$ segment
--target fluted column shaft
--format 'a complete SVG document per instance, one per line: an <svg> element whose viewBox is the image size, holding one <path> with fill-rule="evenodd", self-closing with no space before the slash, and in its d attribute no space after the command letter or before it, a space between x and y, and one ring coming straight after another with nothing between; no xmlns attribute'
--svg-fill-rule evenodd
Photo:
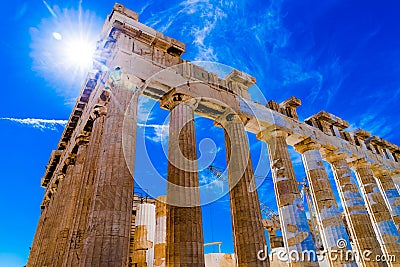
<svg viewBox="0 0 400 267"><path fill-rule="evenodd" d="M48 189L52 194L51 198L47 206L43 212L42 212L40 221L43 223L38 228L35 238L36 239L32 246L32 249L29 257L28 266L49 266L51 262L51 258L47 251L48 248L52 242L55 242L57 235L57 222L61 215L57 212L62 209L63 203L62 193L65 187L67 187L67 183L64 179L68 179L72 172L73 166L72 164L67 167L65 174L61 173L57 175L59 175L58 185L56 189Z"/></svg>
<svg viewBox="0 0 400 267"><path fill-rule="evenodd" d="M59 183L57 190L54 195L53 202L51 207L52 209L50 213L48 218L47 225L44 238L40 244L40 260L34 266L52 266L52 263L54 248L56 245L59 232L59 226L62 219L65 205L65 197L67 196L66 191L67 191L72 179L74 167L74 163L70 162L66 170L65 176Z"/></svg>
<svg viewBox="0 0 400 267"><path fill-rule="evenodd" d="M362 197L354 180L351 176L351 171L346 161L344 156L333 154L327 157L328 162L331 164L342 206L343 207L347 222L355 247L359 253L363 253L365 251L371 251L370 259L375 259L376 256L383 254L378 241L376 237L372 223L370 219ZM388 266L383 262L366 261L361 256L361 263L365 266Z"/></svg>
<svg viewBox="0 0 400 267"><path fill-rule="evenodd" d="M32 247L30 251L28 260L27 265L28 267L31 266L35 266L37 260L37 256L39 252L39 245L42 237L42 233L44 230L45 218L47 211L47 206L43 209L42 207L42 211L39 220L35 235L32 243Z"/></svg>
<svg viewBox="0 0 400 267"><path fill-rule="evenodd" d="M31 266L38 266L38 262L40 261L40 251L44 243L44 239L49 237L45 234L47 230L48 232L49 226L49 221L50 221L52 217L50 216L52 211L54 208L52 203L53 199L47 199L47 196L45 196L42 202L43 208L42 206L42 210L36 231L30 252L27 264L28 267Z"/></svg>
<svg viewBox="0 0 400 267"><path fill-rule="evenodd" d="M393 221L389 210L375 180L370 164L362 160L358 160L352 163L353 168L356 173L357 179L359 183L361 191L364 197L371 220L377 235L383 252L386 256L393 255L398 259L400 259L400 236ZM389 266L397 266L390 263L388 263Z"/></svg>
<svg viewBox="0 0 400 267"><path fill-rule="evenodd" d="M85 160L81 183L79 189L79 191L73 213L73 219L69 233L68 242L63 260L63 266L79 266L83 244L83 239L85 235L86 226L89 218L89 213L94 195L93 189L96 182L96 168L99 158L101 147L102 132L103 132L105 118L105 114L103 114L94 120Z"/></svg>
<svg viewBox="0 0 400 267"><path fill-rule="evenodd" d="M225 132L225 140L227 157L228 173L228 180L230 191L230 198L232 222L235 254L237 258L238 266L270 266L268 261L262 261L257 258L258 251L263 250L266 243L265 235L263 227L258 196L256 188L248 141L243 122L236 116L228 115L223 125Z"/></svg>
<svg viewBox="0 0 400 267"><path fill-rule="evenodd" d="M142 203L138 205L137 210L135 221L134 245L133 247L134 251L132 256L132 260L133 266L142 266L153 267L154 255L154 242L156 218L155 211L155 205L151 203Z"/></svg>
<svg viewBox="0 0 400 267"><path fill-rule="evenodd" d="M86 155L88 146L86 138L82 137L76 144L79 145L75 161L74 167L72 173L68 182L68 187L63 189L62 196L64 204L64 208L57 211L61 215L59 220L58 220L56 228L58 231L55 242L52 247L48 248L48 253L53 256L51 266L61 266L62 262L63 262L69 240L68 240L72 222L73 218L74 209L76 208L76 202L78 197L79 191L79 187L82 180L82 174Z"/></svg>
<svg viewBox="0 0 400 267"><path fill-rule="evenodd" d="M161 196L157 198L156 207L156 227L155 231L154 252L154 266L161 267L165 267L166 249L166 217L167 213L166 204L166 196Z"/></svg>
<svg viewBox="0 0 400 267"><path fill-rule="evenodd" d="M170 116L168 154L169 161L168 168L167 203L167 235L166 237L167 249L166 267L179 266L187 267L192 266L196 267L204 266L204 255L201 207L200 206L200 197L197 164L196 142L194 124L194 111L192 106L183 102L175 104L171 109Z"/></svg>
<svg viewBox="0 0 400 267"><path fill-rule="evenodd" d="M130 229L131 227L131 218L133 203L133 178L128 168L127 164L123 151L122 133L123 129L125 112L132 95L132 91L123 86L115 85L112 90L112 94L108 108L103 131L101 143L101 149L95 177L96 183L94 189L94 197L85 234L81 256L80 266L125 266L128 262ZM136 123L132 123L130 131L134 137L132 144L134 150L136 135ZM136 114L133 114L132 120L136 121ZM129 164L134 164L134 162L129 162Z"/></svg>
<svg viewBox="0 0 400 267"><path fill-rule="evenodd" d="M386 202L390 212L393 220L398 230L400 230L400 195L391 176L389 172L384 170L375 170L374 175L383 195L386 199Z"/></svg>
<svg viewBox="0 0 400 267"><path fill-rule="evenodd" d="M312 201L317 213L316 216L318 223L320 226L322 238L325 250L329 251L341 249L351 250L350 239L348 234L337 204L332 187L329 181L328 176L323 164L322 157L319 151L319 145L313 142L302 142L296 145L295 144L295 149L302 154L302 158L308 180ZM345 259L332 258L330 253L326 253L331 266L358 266L354 261L345 261ZM345 240L347 244L345 248L337 246L338 240Z"/></svg>
<svg viewBox="0 0 400 267"><path fill-rule="evenodd" d="M287 133L277 130L270 131L259 134L259 138L267 142L268 146L268 152L273 179L281 226L282 233L286 250L289 256L295 250L299 256L305 251L316 251L312 238L309 225L303 205L303 200L300 194L298 185L291 160L286 141ZM310 261L298 262L292 261L290 266L318 266L318 262L314 261Z"/></svg>

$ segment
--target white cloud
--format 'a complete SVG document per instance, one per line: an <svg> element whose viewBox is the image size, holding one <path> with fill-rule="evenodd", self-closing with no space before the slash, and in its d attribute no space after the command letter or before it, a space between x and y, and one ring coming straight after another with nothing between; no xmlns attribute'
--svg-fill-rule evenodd
<svg viewBox="0 0 400 267"><path fill-rule="evenodd" d="M225 178L218 178L209 172L200 172L199 175L199 184L201 187L203 192L211 194L220 194L224 192L224 183L226 187L227 185L227 181L223 180L221 180Z"/></svg>
<svg viewBox="0 0 400 267"><path fill-rule="evenodd" d="M0 118L0 120L6 120L15 122L36 128L42 130L49 130L58 131L59 127L65 127L68 121L67 120L63 120L43 119L28 118L24 119L14 118L9 118L5 117L7 118Z"/></svg>
<svg viewBox="0 0 400 267"><path fill-rule="evenodd" d="M141 124L147 124L147 122L149 122L153 120L153 118L150 114L154 106L154 105L158 104L158 102L146 97L141 97L139 98L138 107L138 123Z"/></svg>
<svg viewBox="0 0 400 267"><path fill-rule="evenodd" d="M189 36L187 40L180 38L180 40L186 43L192 43L197 51L194 56L194 60L205 60L216 61L218 58L217 54L212 46L212 41L207 37L214 36L213 31L220 31L216 29L218 22L228 17L227 12L234 6L234 2L228 1L200 0L184 0L178 5L174 5L163 11L157 12L157 16L152 17L145 23L149 26L165 33L175 25L180 25L181 36ZM186 22L189 15L190 17L190 24Z"/></svg>
<svg viewBox="0 0 400 267"><path fill-rule="evenodd" d="M146 135L145 137L150 140L157 143L163 142L167 142L169 133L169 125L152 124L148 124L138 123L137 126L140 127L151 128L155 131L151 134L146 133Z"/></svg>
<svg viewBox="0 0 400 267"><path fill-rule="evenodd" d="M196 27L192 27L191 32L194 37L193 43L198 50L198 54L194 60L202 60L217 61L218 58L214 51L213 47L209 43L205 44L205 39L210 35L215 28L218 21L222 19L227 17L226 13L223 12L219 7L215 7L211 4L207 2L207 10L213 10L206 13L203 12L201 16L205 23Z"/></svg>

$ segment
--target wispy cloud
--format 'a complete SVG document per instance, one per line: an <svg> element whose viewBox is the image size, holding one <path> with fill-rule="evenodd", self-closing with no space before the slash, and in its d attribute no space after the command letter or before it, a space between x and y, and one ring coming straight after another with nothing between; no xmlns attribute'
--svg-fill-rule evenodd
<svg viewBox="0 0 400 267"><path fill-rule="evenodd" d="M139 15L143 14L143 11L144 13L146 9L153 4L153 1L147 1L147 2L141 9L138 13Z"/></svg>
<svg viewBox="0 0 400 267"><path fill-rule="evenodd" d="M53 17L57 18L57 15L53 9L54 8L51 8L49 4L45 1L43 0L43 3Z"/></svg>
<svg viewBox="0 0 400 267"><path fill-rule="evenodd" d="M169 130L169 125L152 124L148 124L138 123L138 127L140 127L149 128L153 130L153 132L149 134L146 133L146 138L156 143L165 142L169 141L168 140Z"/></svg>
<svg viewBox="0 0 400 267"><path fill-rule="evenodd" d="M355 123L351 123L347 131L351 131L358 128L361 128L368 131L373 135L378 135L381 137L388 137L393 131L392 125L388 123L384 116L378 113L364 113L363 117L359 121Z"/></svg>
<svg viewBox="0 0 400 267"><path fill-rule="evenodd" d="M216 27L217 23L221 20L227 17L227 14L223 12L221 8L214 6L207 2L209 12L202 13L201 17L203 18L203 24L192 28L191 32L194 38L193 43L198 50L198 53L195 60L202 60L217 61L218 57L210 43L205 43L205 39L209 36ZM189 7L192 8L190 4Z"/></svg>
<svg viewBox="0 0 400 267"><path fill-rule="evenodd" d="M147 124L147 122L149 122L153 120L153 118L151 112L153 108L158 102L155 101L149 98L143 97L139 97L138 108L138 123L141 124Z"/></svg>
<svg viewBox="0 0 400 267"><path fill-rule="evenodd" d="M178 31L183 38L178 38L182 41L188 44L192 43L196 51L193 56L195 60L205 60L216 61L218 60L218 56L212 44L215 36L219 33L226 23L218 24L228 17L227 11L235 6L234 1L200 0L185 0L176 5L172 5L171 7L157 13L157 16L153 16L145 23L148 25L158 30L167 34L169 29L174 29L175 33ZM179 25L179 29L175 30L174 25ZM190 24L187 17L190 16Z"/></svg>
<svg viewBox="0 0 400 267"><path fill-rule="evenodd" d="M6 120L15 122L35 128L40 129L41 131L45 130L49 130L58 131L60 127L65 127L68 121L66 120L43 119L29 118L22 119L16 118L10 118L4 117L6 118L0 118L0 120Z"/></svg>

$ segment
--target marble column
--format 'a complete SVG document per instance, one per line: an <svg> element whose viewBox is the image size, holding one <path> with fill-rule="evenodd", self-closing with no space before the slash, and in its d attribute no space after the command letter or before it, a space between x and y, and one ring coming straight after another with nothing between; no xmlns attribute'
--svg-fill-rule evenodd
<svg viewBox="0 0 400 267"><path fill-rule="evenodd" d="M200 196L198 175L197 158L194 117L194 107L191 101L184 95L178 93L164 96L161 105L170 110L169 138L168 149L168 164L167 205L166 266L199 267L205 265L204 256L204 245L202 225L202 217L200 203Z"/></svg>
<svg viewBox="0 0 400 267"><path fill-rule="evenodd" d="M46 252L48 246L51 241L55 239L56 235L56 231L53 235L51 234L54 229L58 209L62 203L59 192L62 192L62 188L66 185L64 181L66 174L61 172L56 174L57 183L55 188L49 187L48 188L45 193L45 198L41 204L44 205L44 209L42 211L32 247L29 257L28 261L27 266L43 266L44 262L45 262L48 255ZM71 166L66 168L66 173L70 173L72 171L73 165L69 165Z"/></svg>
<svg viewBox="0 0 400 267"><path fill-rule="evenodd" d="M357 250L361 254L366 251L371 251L370 259L375 259L376 256L383 254L374 231L374 228L370 219L362 197L354 180L351 176L351 171L346 160L346 155L331 152L326 155L326 160L331 164L335 179L336 184L341 202L345 215L349 231L354 245L353 249ZM359 262L364 266L388 266L383 262L368 261L361 257Z"/></svg>
<svg viewBox="0 0 400 267"><path fill-rule="evenodd" d="M156 210L155 204L151 203L141 203L137 206L135 222L134 243L132 257L132 265L135 266L153 267L154 257L154 242L156 219Z"/></svg>
<svg viewBox="0 0 400 267"><path fill-rule="evenodd" d="M355 171L360 188L365 200L369 215L379 240L384 255L388 257L394 255L396 259L400 259L400 235L393 221L389 210L375 180L371 166L368 162L362 159L351 162L352 169ZM397 264L388 262L388 266L399 266Z"/></svg>
<svg viewBox="0 0 400 267"><path fill-rule="evenodd" d="M239 267L252 266L269 266L269 260L262 261L257 258L258 252L265 249L266 241L264 230L262 224L262 220L259 201L255 183L253 169L250 154L249 144L244 126L242 121L238 115L230 114L218 122L224 127L228 172L228 182L230 190L230 198L234 245L235 253Z"/></svg>
<svg viewBox="0 0 400 267"><path fill-rule="evenodd" d="M125 115L129 102L133 95L132 90L115 82L112 87L110 99L104 124L104 128L101 139L101 148L94 178L96 182L93 189L93 196L89 218L83 239L83 246L79 266L127 266L129 259L129 244L133 203L133 187L134 183L132 175L129 168L133 166L134 162L127 161L124 154L123 139L123 131ZM136 136L136 123L131 123L130 131L134 137L132 145L134 151ZM136 122L136 114L134 111L131 120ZM132 165L128 167L127 162Z"/></svg>
<svg viewBox="0 0 400 267"><path fill-rule="evenodd" d="M328 176L323 163L320 151L320 145L310 140L307 139L295 145L295 150L302 154L302 158L308 181L310 190L311 198L316 211L317 222L320 226L321 230L322 239L325 250L329 251L342 249L351 250L350 239L348 234L338 206L335 198L333 189L329 181ZM333 257L330 253L327 254L330 266L357 266L356 261L347 261L343 259ZM339 240L344 240L347 244L346 248L336 246Z"/></svg>
<svg viewBox="0 0 400 267"><path fill-rule="evenodd" d="M276 128L271 130L266 130L258 134L258 138L264 141L268 144L268 152L273 179L275 192L281 224L281 228L285 246L288 255L292 255L295 250L297 255L303 255L304 251L316 251L312 238L308 222L303 204L303 200L300 194L298 183L294 171L286 141L287 133ZM304 261L291 259L290 266L319 266L316 257Z"/></svg>
<svg viewBox="0 0 400 267"><path fill-rule="evenodd" d="M94 198L94 186L96 183L96 169L101 149L101 140L103 131L106 112L106 107L102 106L94 109L91 116L93 121L92 127L82 174L82 177L73 212L73 219L68 237L68 243L63 260L63 266L79 266L83 244L83 239L85 235L86 226L89 218L89 213L92 202Z"/></svg>
<svg viewBox="0 0 400 267"><path fill-rule="evenodd" d="M65 188L63 193L64 209L57 211L61 214L57 229L58 229L58 233L56 242L53 247L48 249L48 253L53 255L52 262L51 266L61 266L69 243L68 237L70 232L73 219L73 214L76 207L76 203L78 198L80 184L82 180L82 176L88 145L88 134L83 134L78 137L76 141L77 151L74 168L72 173L68 184L68 188Z"/></svg>
<svg viewBox="0 0 400 267"><path fill-rule="evenodd" d="M390 171L383 169L384 168L373 167L373 172L377 182L385 199L393 220L398 230L400 230L400 195L392 178Z"/></svg>
<svg viewBox="0 0 400 267"><path fill-rule="evenodd" d="M155 231L154 252L154 266L159 267L165 267L166 251L166 216L167 212L166 205L166 196L161 196L157 198L156 205L156 227Z"/></svg>
<svg viewBox="0 0 400 267"><path fill-rule="evenodd" d="M65 199L67 195L66 192L72 179L73 172L75 167L76 154L72 154L67 160L67 164L66 170L64 176L62 175L62 180L59 180L58 186L56 191L53 191L53 202L51 207L52 209L47 219L47 228L44 234L44 237L39 245L41 247L40 250L39 260L34 266L52 266L53 254L57 241L59 237L59 226L62 219L65 206Z"/></svg>

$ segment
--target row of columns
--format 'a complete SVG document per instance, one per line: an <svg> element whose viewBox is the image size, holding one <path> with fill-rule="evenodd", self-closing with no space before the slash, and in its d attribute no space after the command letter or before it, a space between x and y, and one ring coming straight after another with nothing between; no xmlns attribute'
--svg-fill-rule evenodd
<svg viewBox="0 0 400 267"><path fill-rule="evenodd" d="M324 167L321 155L319 152L320 145L306 140L296 145L295 149L301 154L305 169L309 185L312 201L316 210L316 219L321 229L320 229L322 241L325 249L329 252L333 250L344 249L338 247L337 240L343 240L347 244L344 248L346 250L351 250L350 241L348 234L337 203L335 198L333 189L330 184L327 173ZM357 266L354 261L345 261L345 259L334 260L330 257L327 258L331 266Z"/></svg>
<svg viewBox="0 0 400 267"><path fill-rule="evenodd" d="M133 196L133 178L129 171L123 151L122 132L125 111L132 96L131 91L116 86L107 113L94 120L90 139L82 137L74 158L61 177L59 192L41 217L28 266L95 266L106 265L119 266L127 264ZM400 198L389 173L376 168L361 160L348 164L344 155L332 152L326 153L325 159L331 164L350 233L348 235L324 167L319 145L309 140L305 140L294 147L302 156L325 248L329 251L338 249L337 240L342 239L348 244L345 249L350 250L350 236L357 251L371 250L372 255L394 255L400 259L399 232ZM163 97L161 105L170 110L166 223L166 266L204 266L204 251L194 123L194 112L197 102L182 94L176 93ZM234 245L238 266L269 266L269 261L261 261L256 257L266 244L246 132L240 116L226 113L217 123L224 128L230 191L230 199ZM275 190L286 252L296 251L300 253L315 250L286 141L287 134L279 129L262 131L257 137L267 143ZM319 266L315 258L309 261L291 261L290 266ZM353 260L339 261L329 258L331 266L357 266ZM386 266L386 263L364 261L363 266ZM352 179L350 167L355 171L362 196L359 192L356 182ZM132 138L136 139L136 129L132 126ZM136 125L136 113L132 119L132 125Z"/></svg>
<svg viewBox="0 0 400 267"><path fill-rule="evenodd" d="M162 105L171 110L168 177L168 203L179 201L182 206L194 204L194 207L176 207L168 204L167 241L167 266L204 266L201 224L201 211L197 206L199 199L199 192L195 189L198 185L194 124L194 116L195 102L181 94L165 97ZM400 257L399 234L393 220L398 218L396 207L388 209L375 181L371 167L363 161L352 162L352 167L356 173L362 194L360 194L344 155L331 153L326 157L332 167L354 246L361 253L367 250L371 251L371 258L382 255ZM262 229L258 196L254 188L254 180L247 137L243 123L238 115L228 114L216 123L224 127L227 156L234 241L234 246L239 266L257 266L268 265L268 262L260 262L255 256L260 249L260 245L265 244L265 237ZM294 251L299 253L316 250L311 237L310 231L286 141L287 133L278 129L272 129L260 133L257 137L267 143L276 196L285 246L288 253ZM296 150L301 153L310 187L313 203L317 211L317 219L321 229L324 246L328 252L336 250L351 251L350 238L343 220L325 169L320 151L321 147L310 140L306 140L294 146ZM397 196L387 172L379 175L385 186L388 203L394 203ZM356 266L355 258L350 258L331 259L331 254L327 253L330 266ZM292 261L290 266L319 266L316 258L299 261ZM195 218L195 222L190 222L184 225L190 229L181 229L179 223L182 219L178 210L184 210L187 218ZM371 261L361 257L364 266L386 266L386 263ZM195 246L184 246L185 242L189 242ZM366 201L364 205L363 196Z"/></svg>
<svg viewBox="0 0 400 267"><path fill-rule="evenodd" d="M352 177L350 167L346 160L346 156L340 153L328 152L326 156L327 161L331 164L342 205L354 246L354 249L361 253L365 251L372 252L368 259L361 257L362 266L395 266L396 263L388 262L379 262L369 259L376 259L382 256L399 258L400 248L399 244L400 236L390 214L388 207L385 203L383 196L378 188L370 165L365 160L359 160L351 162L351 166L355 172L361 191L361 195L358 189L357 184ZM348 237L343 228L343 222L339 221L337 205L332 205L329 212L332 218L335 213L340 231L338 227L335 234L329 232L328 228L324 224L324 218L327 214L327 210L323 211L318 207L329 199L334 201L332 187L326 179L326 172L323 166L321 154L319 150L321 146L307 140L300 143L295 146L296 150L302 154L303 160L311 190L314 191L312 196L315 207L319 210L317 218L321 227L324 244L328 251L332 248L337 249L334 243L330 243L326 236L334 237L335 240L342 239L348 241ZM321 196L313 189L316 181L319 186L323 186L325 192ZM317 169L321 169L320 174L312 173L311 169ZM332 221L328 221L329 226L332 226ZM393 195L398 195L398 192L393 192ZM386 177L388 181L390 177Z"/></svg>
<svg viewBox="0 0 400 267"><path fill-rule="evenodd" d="M351 168L355 171L361 190L361 195L351 174L351 170L343 154L330 152L325 157L332 167L350 235L343 220L321 156L321 146L310 140L305 140L294 147L301 153L311 191L313 203L317 211L317 218L321 231L323 243L327 251L328 260L331 266L357 266L355 258L350 257L332 258L329 252L342 250L345 254L352 249L351 240L354 245L353 249L361 253L368 250L370 258L359 257L364 266L396 266L396 263L369 260L383 255L387 258L400 256L399 234L395 224L399 219L399 210L396 204L400 197L388 172L376 171L375 175L378 179L380 188L384 191L384 197L380 192L372 168L365 161L352 161ZM196 205L199 200L199 192L194 189L198 186L194 123L194 115L195 103L184 95L176 94L168 97L163 106L171 110L168 177L168 202L180 201L187 204L195 204L194 207L175 207L168 204L167 243L167 266L204 266L202 246L201 218L201 211ZM267 266L268 262L259 261L255 256L265 242L265 237L262 229L258 196L254 188L254 180L247 137L242 120L239 115L227 114L218 123L224 127L228 166L234 246L239 266ZM286 251L290 255L294 250L300 254L305 251L315 251L310 231L286 141L287 133L278 129L271 129L258 134L258 138L268 143L268 151ZM289 266L319 266L316 257L299 261L291 261ZM181 228L182 217L176 210L185 209L185 218L195 218L195 222L184 223L187 229ZM177 190L175 185L182 186L191 190ZM176 152L182 150L183 158ZM194 247L185 245L189 241ZM188 159L192 165L188 168Z"/></svg>
<svg viewBox="0 0 400 267"><path fill-rule="evenodd" d="M388 171L376 170L375 179L372 166L364 160L351 161L351 166L356 174L362 195L360 194L356 183L352 177L350 168L343 154L330 152L326 156L327 161L331 164L333 170L338 191L355 248L360 253L368 250L371 254L369 258L359 258L364 266L397 266L392 262L379 262L372 260L383 256L387 259L392 258L399 259L400 250L398 226L394 223L398 221L398 208L399 194ZM281 223L284 242L287 253L294 251L301 253L307 250L315 250L311 241L306 241L310 232L299 195L298 184L295 177L286 142L287 134L279 129L272 129L259 133L258 138L265 141L268 145L268 151ZM321 145L307 139L295 145L295 149L301 153L309 185L314 206L317 212L317 220L320 227L324 246L327 251L342 249L351 250L350 238L347 232L334 196L333 189L329 182L320 151ZM331 254L327 252L328 260L331 266L356 266L355 260L350 258L331 258ZM291 266L301 265L308 266L313 263L291 262ZM343 240L346 247L338 247L337 240ZM380 185L384 195L379 189L376 180Z"/></svg>
<svg viewBox="0 0 400 267"><path fill-rule="evenodd" d="M28 261L28 266L126 266L128 262L128 254L133 198L133 178L129 171L123 149L122 130L126 108L133 94L132 90L128 90L122 86L115 86L112 92L106 90L102 91L99 101L91 111L90 118L84 128L88 130L90 135L79 136L76 140L75 147L60 173L57 190L42 212ZM132 128L131 135L136 136L136 128ZM132 138L133 150L136 138Z"/></svg>
<svg viewBox="0 0 400 267"><path fill-rule="evenodd" d="M194 122L194 110L196 106L195 100L178 93L165 96L161 103L162 106L170 110L168 182L167 191L167 236L166 240L167 252L166 266L204 266L204 252L199 190L198 185L198 176ZM259 202L254 179L247 136L242 122L237 115L228 115L217 122L224 127L228 167L228 181L230 188L230 197L233 233L234 245L238 266L269 266L268 261L261 261L257 259L257 252L263 249L266 243L261 217Z"/></svg>
<svg viewBox="0 0 400 267"><path fill-rule="evenodd" d="M287 133L274 129L262 132L258 134L258 138L266 142L268 146L268 154L273 178L275 193L281 225L283 239L287 255L290 255L290 252L297 252L299 256L304 251L316 251L310 232L311 232L303 205L303 200L300 193L286 141ZM292 261L290 265L295 266L318 266L317 259L308 258L305 262L300 261L296 262Z"/></svg>

